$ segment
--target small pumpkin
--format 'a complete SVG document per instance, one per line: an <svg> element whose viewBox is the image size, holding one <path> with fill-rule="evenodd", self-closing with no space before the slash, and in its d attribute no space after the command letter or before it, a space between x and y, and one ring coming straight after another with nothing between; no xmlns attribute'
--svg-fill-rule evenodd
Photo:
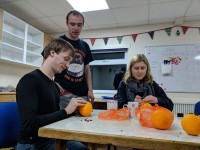
<svg viewBox="0 0 200 150"><path fill-rule="evenodd" d="M184 131L188 134L192 135L196 135L200 134L200 117L194 114L188 114L184 116L181 121L181 125Z"/></svg>
<svg viewBox="0 0 200 150"><path fill-rule="evenodd" d="M83 106L79 107L79 113L83 116L85 117L90 116L93 110L93 107L91 103L89 102L88 102Z"/></svg>
<svg viewBox="0 0 200 150"><path fill-rule="evenodd" d="M153 123L154 128L161 129L161 130L165 130L170 128L173 122L174 118L174 117L173 113L169 110L163 107L160 107L160 108L154 111L151 116L151 120L150 118L152 125Z"/></svg>

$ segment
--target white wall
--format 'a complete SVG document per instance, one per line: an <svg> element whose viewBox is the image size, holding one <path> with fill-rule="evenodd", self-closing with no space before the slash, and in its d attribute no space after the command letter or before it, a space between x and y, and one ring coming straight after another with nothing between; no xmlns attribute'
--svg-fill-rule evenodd
<svg viewBox="0 0 200 150"><path fill-rule="evenodd" d="M126 45L130 45L131 48L129 49L128 54L128 61L133 56L139 53L144 53L144 50L145 46L171 45L188 44L199 44L200 42L200 33L198 28L189 28L184 36L181 27L178 27L172 28L171 36L168 36L164 30L159 31L155 31L156 29L157 30L173 26L173 24L162 24L158 25L139 26L135 27L117 28L98 30L90 31L86 31L81 34L82 38L98 38L109 37L127 35L139 33L149 32L150 31L154 31L155 30L153 41L150 37L148 33L138 35L135 44L131 36L127 36L123 37L121 44ZM167 95L175 101L200 101L200 93L167 93ZM107 45L105 46L103 39L97 39L92 47L90 40L84 40L90 45L91 49L96 49L105 48L111 45L120 45L117 40L116 38L110 38L108 41ZM195 27L200 27L200 21L195 21L197 22L188 22L182 25L188 26ZM180 36L176 36L176 32L179 28L181 34Z"/></svg>
<svg viewBox="0 0 200 150"><path fill-rule="evenodd" d="M8 87L6 86L11 85L15 87L16 87L17 84L21 77L25 74L35 69L36 68L27 66L26 67L21 65L16 65L12 63L0 62L0 86L3 87Z"/></svg>
<svg viewBox="0 0 200 150"><path fill-rule="evenodd" d="M172 28L171 36L169 37L164 30L154 32L154 40L151 39L148 33L143 34L139 34L134 44L132 37L128 36L123 37L121 45L130 45L130 48L128 52L128 61L134 55L138 53L144 53L145 46L171 45L188 44L200 44L200 36L199 29L189 28L185 35L182 34L182 30L180 27ZM109 29L95 30L87 31L83 31L81 35L82 38L98 38L118 36L127 35L152 31L173 26L173 24L159 24L155 25L139 26L133 27L115 28ZM30 72L33 68L24 67L12 65L4 64L0 62L0 86L5 86L9 84L16 86L18 81L25 73ZM175 100L186 101L184 100L195 101L200 101L200 93L167 93L169 97ZM110 38L106 46L105 45L103 39L97 39L94 45L92 46L89 40L84 40L90 45L91 49L97 49L104 48L108 47L112 45L119 45L119 44L116 38ZM187 22L182 25L197 27L200 27L200 20L195 22ZM177 37L176 34L177 29L180 29L181 35ZM51 35L56 37L65 33L61 33L59 34Z"/></svg>

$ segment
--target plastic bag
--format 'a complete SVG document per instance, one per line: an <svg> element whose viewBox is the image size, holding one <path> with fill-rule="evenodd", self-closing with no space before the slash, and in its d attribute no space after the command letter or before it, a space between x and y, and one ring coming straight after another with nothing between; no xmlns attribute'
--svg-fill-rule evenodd
<svg viewBox="0 0 200 150"><path fill-rule="evenodd" d="M125 120L129 118L130 113L128 108L124 108L120 109L116 110L118 109L111 109L104 111L103 111L98 114L98 118L104 120Z"/></svg>
<svg viewBox="0 0 200 150"><path fill-rule="evenodd" d="M154 127L153 124L152 125L150 118L151 120L151 116L154 111L150 108L144 108L140 110L140 118L139 119L142 126L153 128Z"/></svg>
<svg viewBox="0 0 200 150"><path fill-rule="evenodd" d="M152 106L149 104L145 104L139 107L135 110L135 114L139 119L141 125L145 127L154 128L154 126L151 122L151 116L153 113L155 111L161 108L161 107L157 105L153 106Z"/></svg>

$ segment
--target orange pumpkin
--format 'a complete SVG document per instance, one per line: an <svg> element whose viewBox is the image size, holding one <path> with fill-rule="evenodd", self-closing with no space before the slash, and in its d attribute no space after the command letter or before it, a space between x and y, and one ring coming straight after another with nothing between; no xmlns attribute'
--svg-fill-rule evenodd
<svg viewBox="0 0 200 150"><path fill-rule="evenodd" d="M149 103L147 102L143 103L142 103L140 107L141 109L144 108L148 108L153 106Z"/></svg>
<svg viewBox="0 0 200 150"><path fill-rule="evenodd" d="M83 106L79 107L79 112L81 115L86 117L91 115L92 111L93 111L93 107L91 103L89 102L88 102Z"/></svg>
<svg viewBox="0 0 200 150"><path fill-rule="evenodd" d="M165 130L165 129L169 129L171 126L173 122L174 118L174 117L173 113L169 110L163 107L160 107L160 108L154 111L151 116L151 120L150 118L152 125L153 123L154 128Z"/></svg>
<svg viewBox="0 0 200 150"><path fill-rule="evenodd" d="M195 115L196 114L188 114L184 116L181 121L181 125L184 131L188 134L192 135L196 135L200 134L200 117Z"/></svg>
<svg viewBox="0 0 200 150"><path fill-rule="evenodd" d="M154 127L153 124L152 125L150 118L151 120L151 116L153 112L153 109L150 109L153 107L145 107L147 108L143 108L140 110L139 117L140 123L141 125L146 127L153 128Z"/></svg>

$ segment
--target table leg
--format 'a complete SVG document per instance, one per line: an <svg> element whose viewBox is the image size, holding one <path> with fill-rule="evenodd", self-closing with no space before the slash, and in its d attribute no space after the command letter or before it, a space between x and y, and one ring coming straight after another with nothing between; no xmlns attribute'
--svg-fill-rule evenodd
<svg viewBox="0 0 200 150"><path fill-rule="evenodd" d="M94 143L86 143L85 145L91 149L92 150L97 150L96 144Z"/></svg>
<svg viewBox="0 0 200 150"><path fill-rule="evenodd" d="M107 150L111 150L111 145L109 143L107 146ZM117 150L117 146L114 146L114 150Z"/></svg>
<svg viewBox="0 0 200 150"><path fill-rule="evenodd" d="M111 145L109 143L107 146L107 150L111 150Z"/></svg>
<svg viewBox="0 0 200 150"><path fill-rule="evenodd" d="M97 150L96 147L97 146L93 143L91 143L91 150Z"/></svg>
<svg viewBox="0 0 200 150"><path fill-rule="evenodd" d="M66 141L62 140L60 140L56 139L55 142L55 150L66 150Z"/></svg>

